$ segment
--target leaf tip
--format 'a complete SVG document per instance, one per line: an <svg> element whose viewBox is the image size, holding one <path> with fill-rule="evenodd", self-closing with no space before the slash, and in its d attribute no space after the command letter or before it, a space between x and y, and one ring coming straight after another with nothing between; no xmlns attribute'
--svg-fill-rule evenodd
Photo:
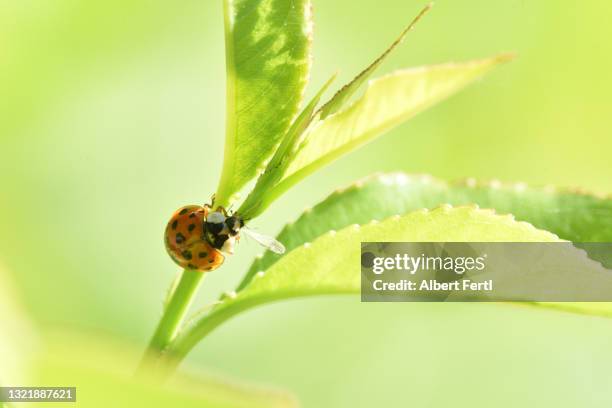
<svg viewBox="0 0 612 408"><path fill-rule="evenodd" d="M405 36L408 32L412 30L425 14L430 11L434 4L435 3L431 2L427 4L426 4L422 10L418 13L416 17L414 17L410 24L406 27L398 39L398 40L395 45L403 40Z"/></svg>

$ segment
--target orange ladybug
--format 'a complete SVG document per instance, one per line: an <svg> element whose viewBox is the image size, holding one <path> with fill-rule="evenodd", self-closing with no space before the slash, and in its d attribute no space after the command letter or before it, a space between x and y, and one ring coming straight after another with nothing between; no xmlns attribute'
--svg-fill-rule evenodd
<svg viewBox="0 0 612 408"><path fill-rule="evenodd" d="M224 261L224 255L218 250L213 247L205 238L205 222L210 210L208 206L189 205L181 208L174 212L165 230L165 244L167 252L174 261L176 263L182 267L202 271L211 271L219 267Z"/></svg>
<svg viewBox="0 0 612 408"><path fill-rule="evenodd" d="M217 269L225 261L225 254L233 255L235 243L240 239L240 232L244 231L259 243L276 253L284 253L285 249L278 241L245 228L243 219L236 214L229 216L224 208L220 207L213 211L208 204L203 206L191 205L182 207L174 212L166 227L164 239L167 252L176 264L182 267L205 272Z"/></svg>

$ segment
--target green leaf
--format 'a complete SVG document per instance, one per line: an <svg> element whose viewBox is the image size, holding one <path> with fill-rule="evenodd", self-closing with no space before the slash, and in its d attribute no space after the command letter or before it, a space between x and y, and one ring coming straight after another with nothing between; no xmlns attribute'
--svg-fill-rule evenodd
<svg viewBox="0 0 612 408"><path fill-rule="evenodd" d="M408 32L411 31L424 14L430 10L433 4L429 4L424 8L404 31L400 35L383 54L382 54L369 66L358 75L349 83L339 90L320 110L321 114L320 118L324 119L328 116L340 110L359 89L372 74L392 52L398 45L402 43Z"/></svg>
<svg viewBox="0 0 612 408"><path fill-rule="evenodd" d="M293 151L298 143L301 135L312 121L314 117L314 113L321 97L335 79L336 74L328 80L303 110L293 123L264 171L259 178L255 186L247 198L242 204L237 212L246 220L250 220L260 214L266 208L269 203L264 202L261 198L269 188L273 187L282 177L289 163L289 157L288 152Z"/></svg>
<svg viewBox="0 0 612 408"><path fill-rule="evenodd" d="M80 405L93 408L118 406L125 407L242 408L286 408L299 406L294 397L283 391L240 382L203 373L178 373L162 386L155 376L134 376L133 371L140 353L114 340L106 339L102 342L99 337L61 333L47 339L49 352L37 358L35 366L35 375L31 382L35 385L56 386L75 386L77 390L77 399ZM154 374L152 369L148 372Z"/></svg>
<svg viewBox="0 0 612 408"><path fill-rule="evenodd" d="M272 202L289 188L308 175L345 154L370 141L429 107L455 93L502 62L509 60L510 56L501 55L486 59L454 64L446 64L401 70L378 79L373 80L363 96L347 108L320 121L315 121L305 133L302 142L296 151L291 154L290 163L283 180L273 188L268 190L262 200Z"/></svg>
<svg viewBox="0 0 612 408"><path fill-rule="evenodd" d="M528 222L539 228L555 233L561 238L575 242L612 242L612 199L587 194L570 190L527 187L524 183L504 184L496 181L487 183L471 180L449 183L427 176L415 176L402 173L374 175L336 192L299 217L297 221L286 225L277 237L289 251L311 241L330 230L339 230L352 224L364 224L373 219L384 219L396 214L403 214L422 208L434 208L442 204L461 205L476 204L484 208L491 208L502 214L512 214L519 220ZM257 272L266 270L281 257L268 251L254 262L237 290L243 289Z"/></svg>
<svg viewBox="0 0 612 408"><path fill-rule="evenodd" d="M273 157L260 177L256 185L237 212L246 220L254 218L262 213L272 202L274 198L266 194L272 188L282 179L294 157L292 153L297 150L303 134L315 118L314 114L320 99L331 83L335 78L335 74L322 88L293 123ZM341 109L359 89L390 54L404 39L408 32L412 30L416 24L425 13L431 9L431 4L425 7L384 53L379 56L376 60L349 83L340 89L317 113L316 120L321 120Z"/></svg>
<svg viewBox="0 0 612 408"><path fill-rule="evenodd" d="M227 297L206 316L182 332L169 349L170 356L177 358L171 365L180 359L208 333L229 318L247 309L276 300L315 295L359 293L360 287L359 259L361 242L394 241L467 241L553 242L559 240L553 234L536 229L528 223L518 222L509 216L500 216L489 210L481 210L474 207L453 208L445 206L433 211L418 211L360 227L356 225L320 236L310 244L302 245L281 258L264 273L257 274L245 288L233 296Z"/></svg>
<svg viewBox="0 0 612 408"><path fill-rule="evenodd" d="M216 197L218 205L227 206L237 192L250 180L256 176L259 167L270 157L298 111L309 76L312 28L310 0L224 0L226 35L227 106L226 140L223 169Z"/></svg>

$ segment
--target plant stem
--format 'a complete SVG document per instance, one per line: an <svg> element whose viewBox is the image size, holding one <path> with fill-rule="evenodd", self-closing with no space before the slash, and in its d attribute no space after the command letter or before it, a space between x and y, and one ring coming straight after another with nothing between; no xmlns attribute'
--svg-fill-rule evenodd
<svg viewBox="0 0 612 408"><path fill-rule="evenodd" d="M141 365L141 370L146 362L160 356L175 337L202 280L205 274L204 272L189 269L185 269L181 274L179 281L174 290L170 295L166 306L156 329L150 341Z"/></svg>
<svg viewBox="0 0 612 408"><path fill-rule="evenodd" d="M266 299L253 299L247 302L243 302L239 303L234 307L214 309L191 326L177 336L168 346L167 351L160 359L160 369L158 373L159 377L163 380L172 374L187 355L198 343L212 331L220 325L235 315L245 310L263 303L266 303Z"/></svg>
<svg viewBox="0 0 612 408"><path fill-rule="evenodd" d="M236 77L234 55L232 9L231 1L223 1L225 36L226 74L226 129L224 155L222 172L218 187L216 191L215 204L224 207L228 207L232 199L230 194L236 192L227 190L231 188L235 188L233 181L235 170L235 163L233 156L237 129L236 128L236 84L235 86Z"/></svg>
<svg viewBox="0 0 612 408"><path fill-rule="evenodd" d="M243 300L233 300L231 306L224 306L224 304L219 304L208 313L187 327L178 334L168 346L165 353L160 357L158 376L162 381L170 376L193 348L205 337L211 332L226 321L246 310L268 303L294 297L306 296L307 293L279 291L279 292L265 296L247 298Z"/></svg>

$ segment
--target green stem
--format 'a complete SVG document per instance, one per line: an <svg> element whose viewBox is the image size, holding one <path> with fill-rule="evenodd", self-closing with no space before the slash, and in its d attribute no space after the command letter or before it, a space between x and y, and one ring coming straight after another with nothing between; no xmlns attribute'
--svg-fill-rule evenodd
<svg viewBox="0 0 612 408"><path fill-rule="evenodd" d="M160 359L160 369L158 373L160 379L164 379L171 375L188 354L202 339L219 326L234 316L252 308L265 304L281 300L299 297L303 297L311 295L308 291L278 291L273 294L269 294L265 296L253 297L247 297L243 299L233 300L231 306L226 306L219 304L206 315L183 329L167 348L165 353ZM343 292L332 291L327 294L338 294ZM324 291L320 294L326 294Z"/></svg>
<svg viewBox="0 0 612 408"><path fill-rule="evenodd" d="M202 280L205 274L204 272L189 269L185 269L181 274L178 284L170 296L157 327L151 339L141 365L141 370L145 363L160 356L175 337Z"/></svg>
<svg viewBox="0 0 612 408"><path fill-rule="evenodd" d="M226 124L225 147L222 172L218 187L216 191L215 204L219 206L226 207L231 203L232 198L230 195L236 191L229 191L230 187L234 188L233 181L235 171L233 155L235 146L236 132L236 88L235 83L236 77L234 57L234 50L232 26L232 4L228 1L223 1L225 36L226 74Z"/></svg>
<svg viewBox="0 0 612 408"><path fill-rule="evenodd" d="M194 324L183 331L169 344L167 349L163 356L161 356L159 376L163 380L172 374L187 355L202 339L224 322L243 311L272 300L255 298L244 302L239 302L232 307L214 309L208 314Z"/></svg>

